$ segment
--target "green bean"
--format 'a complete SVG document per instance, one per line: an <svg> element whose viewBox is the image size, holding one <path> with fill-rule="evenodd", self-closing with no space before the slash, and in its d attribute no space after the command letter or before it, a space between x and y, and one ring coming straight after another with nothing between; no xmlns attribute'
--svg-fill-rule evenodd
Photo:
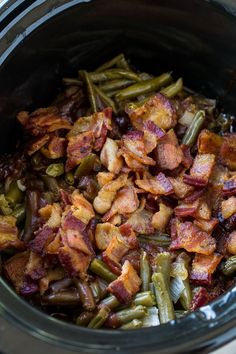
<svg viewBox="0 0 236 354"><path fill-rule="evenodd" d="M13 211L12 214L12 215L17 218L16 219L17 224L19 224L25 219L26 213L26 209L25 204L21 204L23 205L17 205Z"/></svg>
<svg viewBox="0 0 236 354"><path fill-rule="evenodd" d="M195 115L183 138L182 140L182 144L184 144L190 147L192 147L197 139L199 133L205 120L205 112L201 110L195 114Z"/></svg>
<svg viewBox="0 0 236 354"><path fill-rule="evenodd" d="M171 300L169 289L164 278L163 274L157 272L153 274L152 279L155 289L156 300L159 311L160 324L161 323L165 323L169 321L174 319L175 317L173 304Z"/></svg>
<svg viewBox="0 0 236 354"><path fill-rule="evenodd" d="M82 86L83 82L80 80L73 78L63 78L63 84L70 86Z"/></svg>
<svg viewBox="0 0 236 354"><path fill-rule="evenodd" d="M222 268L223 273L227 276L231 275L236 272L236 255L232 256L228 259L227 259Z"/></svg>
<svg viewBox="0 0 236 354"><path fill-rule="evenodd" d="M139 76L140 77L142 81L149 80L154 78L154 76L149 74L150 73L142 72L144 73L140 73Z"/></svg>
<svg viewBox="0 0 236 354"><path fill-rule="evenodd" d="M52 191L55 200L58 200L60 196L60 187L56 179L56 178L46 175L42 175L41 177L46 186L49 190L51 193Z"/></svg>
<svg viewBox="0 0 236 354"><path fill-rule="evenodd" d="M185 310L189 310L191 305L192 299L192 293L189 281L189 277L184 280L181 281L183 281L184 289L181 294L180 297L180 302L183 307Z"/></svg>
<svg viewBox="0 0 236 354"><path fill-rule="evenodd" d="M63 163L54 163L56 164L51 164L47 167L46 172L47 175L52 177L56 177L61 176L64 172L64 167Z"/></svg>
<svg viewBox="0 0 236 354"><path fill-rule="evenodd" d="M179 78L177 81L170 85L162 89L160 92L169 98L171 98L177 95L183 88L183 82L182 78Z"/></svg>
<svg viewBox="0 0 236 354"><path fill-rule="evenodd" d="M96 302L98 302L101 298L101 290L99 285L97 281L97 280L94 281L89 284L91 285L89 285L93 296Z"/></svg>
<svg viewBox="0 0 236 354"><path fill-rule="evenodd" d="M90 311L85 311L83 312L78 316L76 320L76 324L79 326L83 326L86 327L92 319L94 317L94 313Z"/></svg>
<svg viewBox="0 0 236 354"><path fill-rule="evenodd" d="M81 298L82 305L84 309L90 311L94 310L96 306L94 298L91 290L87 282L83 280L74 279L74 281L77 287L79 294L80 300Z"/></svg>
<svg viewBox="0 0 236 354"><path fill-rule="evenodd" d="M52 283L49 288L52 293L54 294L66 289L73 284L73 282L71 278L67 278L67 277L63 279L61 279Z"/></svg>
<svg viewBox="0 0 236 354"><path fill-rule="evenodd" d="M140 275L142 282L141 288L143 292L149 290L149 285L151 277L151 270L147 254L145 251L142 251L140 258Z"/></svg>
<svg viewBox="0 0 236 354"><path fill-rule="evenodd" d="M89 175L92 171L99 171L101 167L101 163L97 155L92 153L83 158L76 170L74 174L74 177L78 178Z"/></svg>
<svg viewBox="0 0 236 354"><path fill-rule="evenodd" d="M28 190L26 194L26 217L25 221L24 232L22 237L23 241L28 242L31 240L34 235L34 232L38 226L37 218L39 206L39 192L37 191L32 191Z"/></svg>
<svg viewBox="0 0 236 354"><path fill-rule="evenodd" d="M142 321L138 320L139 319L136 319L132 320L132 321L125 324L120 327L122 329L126 330L130 330L140 328L142 327Z"/></svg>
<svg viewBox="0 0 236 354"><path fill-rule="evenodd" d="M125 60L124 54L122 53L118 55L113 58L107 62L106 62L100 66L94 71L98 73L100 72L104 72L103 71L111 68L117 65L117 66L120 65L121 61L122 63L124 59ZM127 67L125 67L123 68L127 70Z"/></svg>
<svg viewBox="0 0 236 354"><path fill-rule="evenodd" d="M8 201L6 199L4 194L1 194L0 197L0 209L2 214L4 215L8 215L12 214L12 208L10 208Z"/></svg>
<svg viewBox="0 0 236 354"><path fill-rule="evenodd" d="M162 252L164 253L159 253L155 258L155 263L157 268L157 272L159 272L162 274L167 287L169 287L170 279L171 260L170 253L166 252Z"/></svg>
<svg viewBox="0 0 236 354"><path fill-rule="evenodd" d="M116 328L133 320L134 319L138 319L142 318L146 315L147 311L145 307L141 305L139 305L137 306L119 311L110 315L108 321L107 320L107 325L112 328Z"/></svg>
<svg viewBox="0 0 236 354"><path fill-rule="evenodd" d="M96 329L102 327L102 326L107 319L110 313L110 309L107 307L102 307L99 311L96 316L92 318L88 325L88 328L92 328Z"/></svg>
<svg viewBox="0 0 236 354"><path fill-rule="evenodd" d="M6 200L9 202L10 206L14 206L19 203L23 200L24 194L18 187L17 185L17 181L13 181L10 185L9 189L5 196Z"/></svg>
<svg viewBox="0 0 236 354"><path fill-rule="evenodd" d="M101 260L94 258L90 264L90 271L101 277L103 279L108 282L110 282L114 281L117 277L114 273L112 273L105 263Z"/></svg>
<svg viewBox="0 0 236 354"><path fill-rule="evenodd" d="M124 70L131 71L129 64L126 59L124 55L123 54L117 64L117 67L123 68Z"/></svg>
<svg viewBox="0 0 236 354"><path fill-rule="evenodd" d="M91 77L89 73L85 71L80 71L79 73L86 85L87 89L88 97L91 107L93 113L97 112L97 106L95 94L94 90L94 86L93 86Z"/></svg>
<svg viewBox="0 0 236 354"><path fill-rule="evenodd" d="M44 304L57 305L64 306L73 305L77 305L80 301L80 299L78 291L70 290L66 290L68 291L62 291L55 294L44 295L42 298L42 303Z"/></svg>
<svg viewBox="0 0 236 354"><path fill-rule="evenodd" d="M134 80L124 79L118 79L116 80L112 80L100 85L99 88L103 91L107 93L108 92L121 89L125 87L129 86L134 83Z"/></svg>
<svg viewBox="0 0 236 354"><path fill-rule="evenodd" d="M100 82L112 80L124 78L136 81L141 81L141 80L138 75L133 72L121 69L110 69L105 71L97 73L98 72L93 72L89 73L91 80L94 83L98 83Z"/></svg>
<svg viewBox="0 0 236 354"><path fill-rule="evenodd" d="M169 235L168 234L158 233L156 235L138 236L138 240L141 242L148 243L153 243L157 245L157 246L161 246L161 247L165 246L169 246L171 242L171 239Z"/></svg>
<svg viewBox="0 0 236 354"><path fill-rule="evenodd" d="M118 307L119 307L120 303L117 298L113 295L110 295L110 296L104 299L100 302L99 307L103 307L104 306L108 307L112 310L113 310Z"/></svg>
<svg viewBox="0 0 236 354"><path fill-rule="evenodd" d="M74 176L72 172L67 172L65 175L65 180L67 184L72 185L74 184Z"/></svg>
<svg viewBox="0 0 236 354"><path fill-rule="evenodd" d="M31 157L31 162L34 167L38 167L41 164L42 160L42 154L38 151L34 153Z"/></svg>
<svg viewBox="0 0 236 354"><path fill-rule="evenodd" d="M94 89L94 90L103 102L107 107L111 107L114 113L117 113L117 109L113 100L106 95L102 90L95 85L94 86L93 85Z"/></svg>
<svg viewBox="0 0 236 354"><path fill-rule="evenodd" d="M172 78L170 73L165 73L163 74L150 80L143 81L130 86L122 90L116 95L116 100L121 101L137 97L141 95L147 94L151 92L156 91L162 87L170 82Z"/></svg>
<svg viewBox="0 0 236 354"><path fill-rule="evenodd" d="M151 307L155 305L155 300L151 291L143 291L145 292L141 292L136 295L133 302L136 305L142 305L146 307Z"/></svg>
<svg viewBox="0 0 236 354"><path fill-rule="evenodd" d="M113 97L119 92L121 91L119 90L115 90L107 92L106 93L108 97Z"/></svg>

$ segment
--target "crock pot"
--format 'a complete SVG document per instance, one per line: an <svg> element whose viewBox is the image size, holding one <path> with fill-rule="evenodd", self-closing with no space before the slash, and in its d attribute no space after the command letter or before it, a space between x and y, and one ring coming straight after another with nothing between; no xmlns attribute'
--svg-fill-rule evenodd
<svg viewBox="0 0 236 354"><path fill-rule="evenodd" d="M141 69L157 74L163 71L173 70L174 77L183 76L186 85L213 98L217 97L221 106L228 112L236 114L236 20L234 16L236 9L236 1L184 0L97 0L89 1L69 0L47 0L26 1L1 0L0 8L0 152L7 152L13 147L18 131L14 118L17 112L22 109L32 109L48 104L54 97L63 76L76 75L78 68L92 69L119 52L123 52ZM185 317L158 327L129 331L90 330L65 323L48 316L34 308L17 296L4 280L0 278L0 351L7 354L20 353L40 354L44 351L60 354L75 352L80 353L160 353L207 353L236 337L236 286L232 287L229 291L210 304Z"/></svg>

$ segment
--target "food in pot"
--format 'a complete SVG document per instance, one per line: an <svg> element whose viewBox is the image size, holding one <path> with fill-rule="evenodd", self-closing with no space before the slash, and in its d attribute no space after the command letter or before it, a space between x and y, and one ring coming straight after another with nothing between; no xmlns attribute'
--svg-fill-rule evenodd
<svg viewBox="0 0 236 354"><path fill-rule="evenodd" d="M64 78L65 87L50 107L40 108L30 113L25 111L20 112L17 117L23 129L23 137L14 154L2 155L0 162L1 193L0 198L0 243L2 276L8 280L18 294L40 309L57 318L90 328L111 328L132 329L159 325L183 316L218 297L233 284L236 267L236 137L233 131L234 118L218 112L215 100L208 99L184 87L182 77L175 82L169 72L156 76L134 70L122 53L92 72L79 71L78 78Z"/></svg>

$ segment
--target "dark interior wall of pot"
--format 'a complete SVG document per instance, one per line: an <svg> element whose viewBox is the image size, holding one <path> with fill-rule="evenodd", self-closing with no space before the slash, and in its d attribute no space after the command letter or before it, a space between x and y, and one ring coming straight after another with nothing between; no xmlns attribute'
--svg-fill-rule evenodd
<svg viewBox="0 0 236 354"><path fill-rule="evenodd" d="M63 75L76 75L77 68L93 69L105 60L122 51L128 56L137 67L155 74L171 70L176 78L180 75L184 77L186 85L194 89L199 90L211 97L223 97L222 104L226 111L236 113L236 105L234 101L236 88L233 84L236 77L236 20L220 8L209 1L191 0L157 0L95 0L85 3L81 3L58 15L42 25L28 37L18 46L0 69L0 119L1 129L0 150L5 151L15 138L12 128L16 112L22 109L30 109L48 104L58 90ZM23 29L20 24L15 30L18 36ZM27 18L24 22L24 31L27 26ZM227 92L230 84L232 89Z"/></svg>

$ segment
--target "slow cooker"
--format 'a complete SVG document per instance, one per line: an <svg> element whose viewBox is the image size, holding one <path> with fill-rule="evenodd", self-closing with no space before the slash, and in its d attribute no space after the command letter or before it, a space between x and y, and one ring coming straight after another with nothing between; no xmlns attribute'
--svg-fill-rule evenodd
<svg viewBox="0 0 236 354"><path fill-rule="evenodd" d="M19 133L15 120L16 113L22 109L30 110L47 104L52 100L61 84L61 77L76 75L78 68L92 69L119 52L123 52L139 68L157 74L163 71L173 70L173 76L183 75L187 86L219 101L219 105L232 114L236 112L236 5L235 1L187 0L88 0L84 1L76 0L1 0L0 8L0 151L5 152L12 150L16 138ZM59 354L76 353L160 353L208 353L236 337L236 285L218 299L181 319L156 327L127 332L102 330L91 330L74 326L52 318L32 307L14 293L14 291L0 278L0 351L5 354L24 353L37 354L46 351Z"/></svg>

